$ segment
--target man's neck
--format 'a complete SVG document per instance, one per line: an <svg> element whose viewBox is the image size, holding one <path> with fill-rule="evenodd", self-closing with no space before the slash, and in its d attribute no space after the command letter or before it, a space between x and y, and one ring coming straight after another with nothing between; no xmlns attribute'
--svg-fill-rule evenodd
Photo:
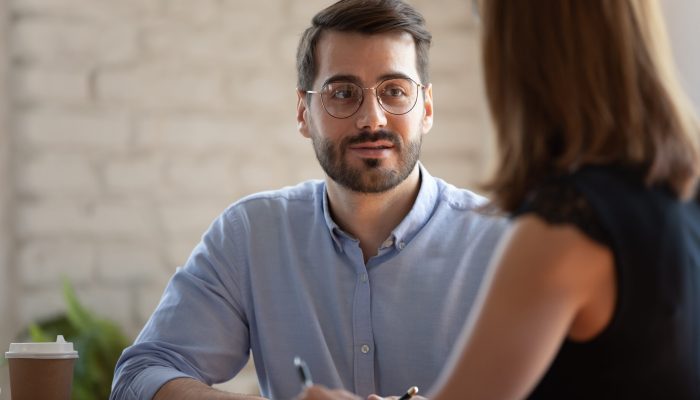
<svg viewBox="0 0 700 400"><path fill-rule="evenodd" d="M326 178L328 191L330 211L334 220L339 227L359 240L365 263L372 257L376 255L380 246L384 242L395 227L399 224L412 208L420 188L420 170L417 165L410 175L396 187L384 193L368 194L356 192L339 185L330 179Z"/></svg>

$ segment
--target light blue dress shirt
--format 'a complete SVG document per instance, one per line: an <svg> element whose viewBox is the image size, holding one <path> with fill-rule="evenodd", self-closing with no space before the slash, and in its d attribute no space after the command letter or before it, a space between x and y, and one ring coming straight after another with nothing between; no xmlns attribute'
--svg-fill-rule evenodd
<svg viewBox="0 0 700 400"><path fill-rule="evenodd" d="M229 380L244 367L252 351L262 395L275 399L290 399L301 391L301 382L292 360L298 355L307 362L315 383L360 394L400 395L414 384L425 391L435 382L451 351L464 324L493 251L505 227L506 220L487 216L474 209L485 200L467 190L460 190L432 176L421 166L421 187L413 208L382 245L377 255L365 265L359 241L339 228L330 215L324 181L308 181L293 187L251 195L230 206L209 228L183 268L179 268L169 283L158 307L132 346L125 350L117 365L111 399L150 399L165 382L180 377L191 377L210 384Z"/></svg>

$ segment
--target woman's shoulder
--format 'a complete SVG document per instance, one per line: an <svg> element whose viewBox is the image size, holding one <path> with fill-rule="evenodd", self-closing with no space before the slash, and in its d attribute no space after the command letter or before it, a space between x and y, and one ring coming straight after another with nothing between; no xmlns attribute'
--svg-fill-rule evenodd
<svg viewBox="0 0 700 400"><path fill-rule="evenodd" d="M605 245L609 245L609 239L600 221L595 209L577 183L577 174L559 176L548 179L530 192L526 200L514 214L515 218L530 214L534 214L549 224L554 225L572 225L592 239Z"/></svg>

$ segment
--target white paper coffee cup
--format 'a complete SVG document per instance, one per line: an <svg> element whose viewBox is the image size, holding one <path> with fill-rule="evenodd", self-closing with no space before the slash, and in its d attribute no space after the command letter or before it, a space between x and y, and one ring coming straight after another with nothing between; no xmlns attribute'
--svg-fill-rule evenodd
<svg viewBox="0 0 700 400"><path fill-rule="evenodd" d="M73 370L78 354L73 348L73 344L64 340L63 336L58 335L56 342L40 343L11 343L9 349L5 354L9 364L10 374L10 387L12 400L70 400L73 376Z"/></svg>

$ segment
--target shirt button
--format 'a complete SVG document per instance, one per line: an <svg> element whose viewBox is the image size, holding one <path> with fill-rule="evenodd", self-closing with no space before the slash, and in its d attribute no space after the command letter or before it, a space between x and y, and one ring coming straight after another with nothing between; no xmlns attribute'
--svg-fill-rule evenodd
<svg viewBox="0 0 700 400"><path fill-rule="evenodd" d="M405 242L401 241L399 244L399 248L402 249L406 248L405 247Z"/></svg>
<svg viewBox="0 0 700 400"><path fill-rule="evenodd" d="M392 238L388 239L382 244L382 248L387 248L392 246L394 242Z"/></svg>
<svg viewBox="0 0 700 400"><path fill-rule="evenodd" d="M368 277L367 273L362 273L360 277L361 282L363 282L363 283L368 281Z"/></svg>
<svg viewBox="0 0 700 400"><path fill-rule="evenodd" d="M370 349L369 345L365 344L366 345L362 345L361 350L362 353L365 354L369 353Z"/></svg>

